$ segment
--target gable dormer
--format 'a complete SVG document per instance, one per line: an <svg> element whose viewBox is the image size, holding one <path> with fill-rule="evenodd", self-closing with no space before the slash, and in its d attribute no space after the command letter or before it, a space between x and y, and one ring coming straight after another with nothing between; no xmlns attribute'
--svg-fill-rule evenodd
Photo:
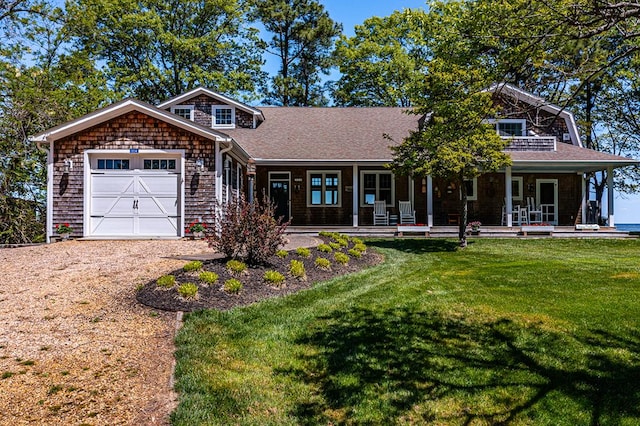
<svg viewBox="0 0 640 426"><path fill-rule="evenodd" d="M158 108L164 109L203 126L219 130L239 128L255 128L264 120L264 116L260 110L206 88L197 88L159 104Z"/></svg>

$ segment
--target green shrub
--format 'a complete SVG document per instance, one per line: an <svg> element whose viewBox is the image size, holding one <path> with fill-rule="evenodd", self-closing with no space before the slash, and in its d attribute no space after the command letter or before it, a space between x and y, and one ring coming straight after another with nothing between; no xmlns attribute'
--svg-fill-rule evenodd
<svg viewBox="0 0 640 426"><path fill-rule="evenodd" d="M362 253L366 252L367 248L365 244L363 243L356 243L353 248L354 249L359 251Z"/></svg>
<svg viewBox="0 0 640 426"><path fill-rule="evenodd" d="M235 274L240 274L246 271L247 267L246 264L240 261L231 259L233 260L229 260L226 264L226 268L231 272Z"/></svg>
<svg viewBox="0 0 640 426"><path fill-rule="evenodd" d="M303 279L306 277L306 273L304 265L301 261L295 259L290 261L289 272L292 276L296 278Z"/></svg>
<svg viewBox="0 0 640 426"><path fill-rule="evenodd" d="M355 258L361 258L362 254L363 253L358 250L354 249L350 249L349 251L348 249L348 254Z"/></svg>
<svg viewBox="0 0 640 426"><path fill-rule="evenodd" d="M346 247L349 245L349 241L347 237L340 237L335 239L335 242L341 246L342 247Z"/></svg>
<svg viewBox="0 0 640 426"><path fill-rule="evenodd" d="M195 298L198 292L198 288L196 284L189 282L183 284L178 287L178 293L183 297L187 299L191 299Z"/></svg>
<svg viewBox="0 0 640 426"><path fill-rule="evenodd" d="M330 245L326 244L319 244L318 247L317 247L320 252L328 253L332 253L333 252L333 248Z"/></svg>
<svg viewBox="0 0 640 426"><path fill-rule="evenodd" d="M310 249L309 249L305 247L300 247L296 249L296 254L300 256L301 257L306 258L310 257L311 254Z"/></svg>
<svg viewBox="0 0 640 426"><path fill-rule="evenodd" d="M331 263L329 259L319 257L317 258L316 258L314 263L317 268L325 270L329 270L331 266Z"/></svg>
<svg viewBox="0 0 640 426"><path fill-rule="evenodd" d="M219 278L218 274L214 272L208 271L204 271L200 273L199 278L202 281L208 284L212 284L216 282Z"/></svg>
<svg viewBox="0 0 640 426"><path fill-rule="evenodd" d="M159 277L156 282L158 287L168 288L172 288L175 284L176 283L175 276L171 275L164 275L160 277Z"/></svg>
<svg viewBox="0 0 640 426"><path fill-rule="evenodd" d="M348 263L349 259L348 255L344 253L340 252L336 252L335 254L334 252L334 257L335 261L341 264L345 265Z"/></svg>
<svg viewBox="0 0 640 426"><path fill-rule="evenodd" d="M183 266L183 270L186 272L202 270L203 264L201 261L192 261L190 262L189 262Z"/></svg>
<svg viewBox="0 0 640 426"><path fill-rule="evenodd" d="M216 210L215 227L219 232L213 232L208 235L209 246L216 251L223 253L228 258L239 259L252 266L266 263L286 242L284 234L289 223L289 218L277 217L275 213L275 205L266 194L260 199L255 199L251 204L242 196L237 197L231 202L225 202L218 205Z"/></svg>
<svg viewBox="0 0 640 426"><path fill-rule="evenodd" d="M284 282L285 278L280 272L272 270L266 270L263 276L264 281L274 285L279 286Z"/></svg>
<svg viewBox="0 0 640 426"><path fill-rule="evenodd" d="M288 251L284 250L285 249L280 249L275 253L277 257L285 259L288 255Z"/></svg>
<svg viewBox="0 0 640 426"><path fill-rule="evenodd" d="M320 231L319 234L319 236L326 237L330 238L334 236L335 234L334 232L326 231Z"/></svg>
<svg viewBox="0 0 640 426"><path fill-rule="evenodd" d="M329 244L328 244L331 248L335 250L339 250L342 246L339 244L335 242L329 242Z"/></svg>
<svg viewBox="0 0 640 426"><path fill-rule="evenodd" d="M363 240L357 237L351 237L350 240L354 245L360 244L364 244Z"/></svg>
<svg viewBox="0 0 640 426"><path fill-rule="evenodd" d="M241 282L237 279L233 278L226 280L223 286L223 290L228 293L231 293L236 294L240 292L242 290L243 286Z"/></svg>

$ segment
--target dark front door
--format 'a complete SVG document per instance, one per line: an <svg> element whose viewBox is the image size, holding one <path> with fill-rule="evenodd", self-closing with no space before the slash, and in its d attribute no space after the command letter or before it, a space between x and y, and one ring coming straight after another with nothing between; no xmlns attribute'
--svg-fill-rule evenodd
<svg viewBox="0 0 640 426"><path fill-rule="evenodd" d="M290 205L289 201L290 197L290 177L288 173L270 173L269 180L269 193L271 201L275 204L275 218L283 217L286 222L290 217Z"/></svg>

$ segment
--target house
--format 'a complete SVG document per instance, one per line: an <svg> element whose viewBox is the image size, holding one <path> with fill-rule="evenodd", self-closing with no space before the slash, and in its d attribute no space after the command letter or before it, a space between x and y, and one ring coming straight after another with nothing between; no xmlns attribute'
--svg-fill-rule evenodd
<svg viewBox="0 0 640 426"><path fill-rule="evenodd" d="M371 226L374 200L384 200L390 213L397 213L398 200L411 200L418 221L433 226L455 223L459 193L451 183L427 177L396 176L383 166L391 160L390 144L398 143L420 124L421 118L400 108L353 108L253 107L205 88L198 88L156 105L129 98L32 137L48 154L47 234L52 237L55 224L66 222L72 226L75 237L112 238L184 237L184 225L195 220L212 221L216 202L225 202L235 193L246 193L248 184L247 164L255 164L255 193L265 192L276 202L278 215L292 217L293 225L334 226ZM512 167L467 182L470 218L489 224L514 226L513 205L532 197L544 208L542 221L566 226L586 221L586 173L637 164L634 160L583 148L572 114L510 85L496 85L492 89L509 117L495 121L497 131L512 141L507 149L513 160ZM614 225L613 193L609 192L609 224Z"/></svg>

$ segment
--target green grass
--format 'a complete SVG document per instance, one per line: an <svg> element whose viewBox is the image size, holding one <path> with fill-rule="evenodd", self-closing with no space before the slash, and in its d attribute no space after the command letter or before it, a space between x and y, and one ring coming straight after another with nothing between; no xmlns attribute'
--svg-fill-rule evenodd
<svg viewBox="0 0 640 426"><path fill-rule="evenodd" d="M431 240L374 240L367 243L386 255L386 263L356 274L333 280L297 294L222 313L210 311L189 314L177 340L177 386L181 401L171 420L178 425L213 424L227 425L410 424L636 425L640 423L640 240L477 240L465 250L457 250L455 241Z"/></svg>

